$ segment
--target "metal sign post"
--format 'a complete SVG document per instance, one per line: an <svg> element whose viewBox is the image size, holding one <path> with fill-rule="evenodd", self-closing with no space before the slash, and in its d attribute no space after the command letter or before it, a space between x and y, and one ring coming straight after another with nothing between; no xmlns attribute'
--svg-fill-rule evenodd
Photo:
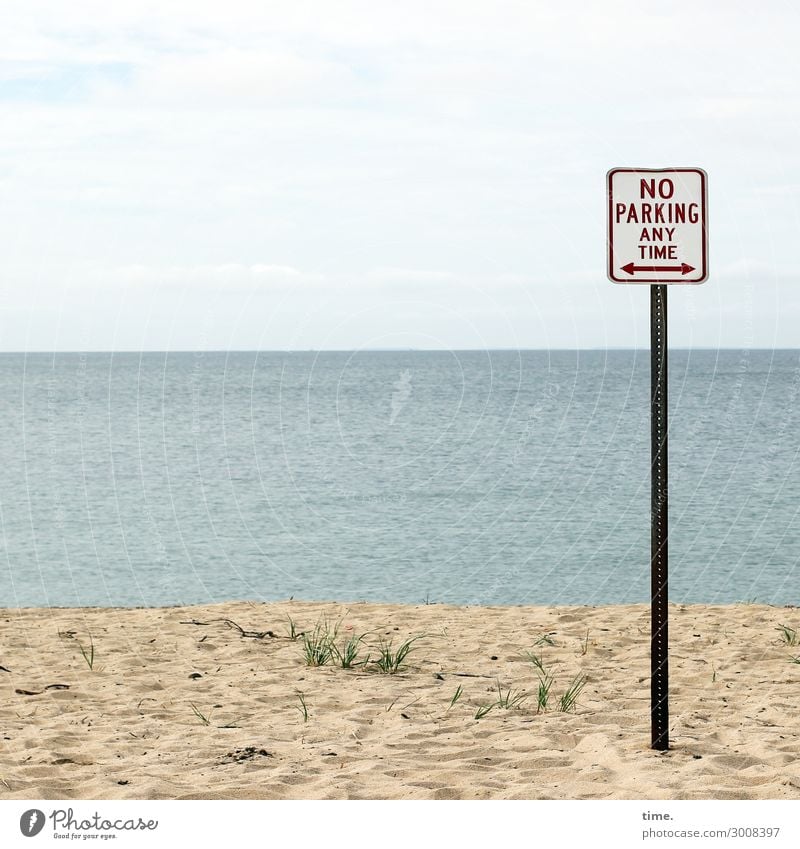
<svg viewBox="0 0 800 849"><path fill-rule="evenodd" d="M699 284L708 278L707 209L707 176L701 168L650 169L618 168L608 172L608 277L615 283L650 283L651 376L651 748L665 751L669 746L668 605L668 436L667 388L668 382L667 284Z"/></svg>
<svg viewBox="0 0 800 849"><path fill-rule="evenodd" d="M651 347L651 745L653 749L664 750L669 748L668 614L668 436L667 391L668 350L667 335L667 285L651 285L650 296Z"/></svg>

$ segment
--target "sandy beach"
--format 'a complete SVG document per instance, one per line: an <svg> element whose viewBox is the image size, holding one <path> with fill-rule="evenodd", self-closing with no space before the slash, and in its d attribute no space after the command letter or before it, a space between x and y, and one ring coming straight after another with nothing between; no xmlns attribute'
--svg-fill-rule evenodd
<svg viewBox="0 0 800 849"><path fill-rule="evenodd" d="M800 630L800 611L757 604L671 607L671 750L660 754L649 749L649 609L646 605L599 607L465 607L287 602L268 604L243 603L156 609L6 609L0 615L0 798L241 798L306 799L340 798L509 799L800 799L800 664L791 662L800 649L788 642L779 626ZM337 645L365 633L358 659L371 662L354 668L306 665L302 635L292 640L290 619L298 632L311 633L319 622L338 627ZM397 647L420 634L396 674L383 673L375 662L381 642ZM533 655L553 681L546 709L537 709L539 673ZM587 680L571 711L559 710L563 692L582 674Z"/></svg>

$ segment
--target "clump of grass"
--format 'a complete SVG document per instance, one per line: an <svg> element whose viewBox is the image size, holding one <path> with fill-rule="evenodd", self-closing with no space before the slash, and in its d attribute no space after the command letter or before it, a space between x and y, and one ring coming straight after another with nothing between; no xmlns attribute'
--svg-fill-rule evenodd
<svg viewBox="0 0 800 849"><path fill-rule="evenodd" d="M559 704L559 710L563 712L567 712L575 710L578 698L586 683L587 679L585 675L580 672L573 680L565 692L561 697Z"/></svg>
<svg viewBox="0 0 800 849"><path fill-rule="evenodd" d="M295 705L295 708L300 712L304 722L308 722L309 717L309 713L307 703L306 703L304 694L298 691L297 696L300 703L299 705Z"/></svg>
<svg viewBox="0 0 800 849"><path fill-rule="evenodd" d="M535 668L538 678L538 684L536 693L537 705L537 713L547 711L554 682L554 678L545 665L542 655L529 651L524 654ZM566 712L575 710L578 698L587 682L586 674L578 673L569 685L559 701L559 711ZM589 646L589 629L580 643L582 657L587 654ZM550 635L545 635L534 645L540 645ZM550 639L549 645L553 644Z"/></svg>
<svg viewBox="0 0 800 849"><path fill-rule="evenodd" d="M796 630L786 625L782 624L777 629L781 634L782 639L788 646L794 646L798 644L798 634Z"/></svg>
<svg viewBox="0 0 800 849"><path fill-rule="evenodd" d="M494 705L506 709L512 709L520 707L528 698L527 694L523 691L514 690L510 687L504 692L498 680L497 682L498 698Z"/></svg>
<svg viewBox="0 0 800 849"><path fill-rule="evenodd" d="M317 623L310 634L306 632L302 634L303 640L303 654L307 665L316 667L328 664L334 656L335 650L335 640L338 633L338 626L331 627L329 623L326 621Z"/></svg>
<svg viewBox="0 0 800 849"><path fill-rule="evenodd" d="M790 658L790 662L798 664L800 664L800 656L796 656L798 657L794 657Z"/></svg>
<svg viewBox="0 0 800 849"><path fill-rule="evenodd" d="M381 639L378 649L378 656L375 663L382 673L389 674L394 674L398 672L403 664L407 656L412 649L414 643L421 639L425 635L419 635L404 641L395 651L392 641L387 642Z"/></svg>
<svg viewBox="0 0 800 849"><path fill-rule="evenodd" d="M448 710L452 708L460 699L463 693L463 689L462 685L459 685L456 690L452 698L448 707Z"/></svg>
<svg viewBox="0 0 800 849"><path fill-rule="evenodd" d="M486 715L492 710L496 703L490 703L483 705L479 706L474 716L475 719L478 720L482 718Z"/></svg>
<svg viewBox="0 0 800 849"><path fill-rule="evenodd" d="M546 633L537 639L534 643L534 647L542 645L546 645L553 646L555 643L551 636L552 631L551 633Z"/></svg>
<svg viewBox="0 0 800 849"><path fill-rule="evenodd" d="M369 654L362 660L358 659L364 639L366 634L357 635L353 634L339 647L333 641L331 644L331 654L341 668L349 669L359 665L366 665L370 658Z"/></svg>

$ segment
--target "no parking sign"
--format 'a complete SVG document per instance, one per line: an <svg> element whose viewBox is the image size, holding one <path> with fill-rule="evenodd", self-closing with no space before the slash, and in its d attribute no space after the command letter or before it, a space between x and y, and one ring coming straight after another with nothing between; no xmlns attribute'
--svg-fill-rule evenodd
<svg viewBox="0 0 800 849"><path fill-rule="evenodd" d="M707 176L704 170L696 168L641 169L632 168L615 168L608 172L608 276L615 283L700 284L708 278L707 208Z"/></svg>

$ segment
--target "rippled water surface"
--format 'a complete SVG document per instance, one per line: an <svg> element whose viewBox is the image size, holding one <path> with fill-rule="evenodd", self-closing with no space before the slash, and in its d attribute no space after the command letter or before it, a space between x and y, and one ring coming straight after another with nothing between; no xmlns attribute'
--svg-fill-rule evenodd
<svg viewBox="0 0 800 849"><path fill-rule="evenodd" d="M0 355L0 448L2 452L0 605L158 605L226 600L287 598L495 604L633 602L649 599L649 351L546 352L197 353ZM797 457L800 377L798 351L675 351L670 359L670 495L671 597L677 601L798 603L800 468Z"/></svg>

